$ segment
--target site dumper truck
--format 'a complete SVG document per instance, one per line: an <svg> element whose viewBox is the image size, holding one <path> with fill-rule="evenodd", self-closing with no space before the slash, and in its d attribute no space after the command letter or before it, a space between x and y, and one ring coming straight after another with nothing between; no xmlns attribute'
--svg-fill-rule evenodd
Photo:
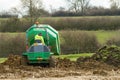
<svg viewBox="0 0 120 80"><path fill-rule="evenodd" d="M60 53L60 46L59 35L57 31L49 25L39 24L35 24L29 28L26 32L26 52L22 54L22 57L21 62L23 65L40 63L44 63L44 64L46 63L50 65L52 67L56 66L55 65L55 58L54 60L53 55L59 55ZM40 33L41 33L44 39L45 45L44 45L40 43L36 43L35 40L35 35L39 34Z"/></svg>

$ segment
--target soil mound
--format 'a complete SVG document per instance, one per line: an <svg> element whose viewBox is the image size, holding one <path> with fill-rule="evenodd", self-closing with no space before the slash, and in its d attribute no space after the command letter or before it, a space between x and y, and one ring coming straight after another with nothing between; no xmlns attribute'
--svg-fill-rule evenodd
<svg viewBox="0 0 120 80"><path fill-rule="evenodd" d="M100 69L109 70L119 68L120 64L120 48L116 46L105 46L101 48L91 57L79 57L76 62L76 66L82 69L90 69L88 70L93 69Z"/></svg>
<svg viewBox="0 0 120 80"><path fill-rule="evenodd" d="M95 53L97 54L95 54L91 57L93 60L102 61L110 65L116 66L116 67L120 66L120 47L114 46L105 46L101 48Z"/></svg>
<svg viewBox="0 0 120 80"><path fill-rule="evenodd" d="M3 63L2 62L3 65L16 66L20 66L21 64L21 56L15 55L9 55L8 59Z"/></svg>

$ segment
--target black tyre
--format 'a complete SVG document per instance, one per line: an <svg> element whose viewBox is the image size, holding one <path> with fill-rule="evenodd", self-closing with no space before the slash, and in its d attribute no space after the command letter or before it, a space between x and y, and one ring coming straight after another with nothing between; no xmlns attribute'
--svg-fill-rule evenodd
<svg viewBox="0 0 120 80"><path fill-rule="evenodd" d="M21 65L27 66L28 65L28 61L26 56L22 56L21 61Z"/></svg>
<svg viewBox="0 0 120 80"><path fill-rule="evenodd" d="M55 68L56 66L56 58L52 56L51 56L49 60L49 66Z"/></svg>

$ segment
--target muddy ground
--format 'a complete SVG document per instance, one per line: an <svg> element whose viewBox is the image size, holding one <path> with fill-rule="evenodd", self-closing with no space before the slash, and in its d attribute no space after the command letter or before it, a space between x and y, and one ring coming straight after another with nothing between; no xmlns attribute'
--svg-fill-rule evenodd
<svg viewBox="0 0 120 80"><path fill-rule="evenodd" d="M89 69L83 68L84 69L80 68L72 68L72 66L69 70L69 68L45 68L38 66L26 66L12 67L8 65L0 65L1 66L0 69L0 79L32 79L30 78L35 79L44 79L48 80L49 79L56 80L57 77L58 79L63 80L67 79L71 80L69 79L74 80L72 79L81 80L79 79L84 80L82 79L88 80L92 79L99 80L101 79L106 80L112 78L112 80L115 79L115 80L117 79L119 80L120 79L119 75L120 77L120 70L115 68L108 67L108 69L106 68L107 69L102 68L104 69L100 68L96 69L92 68ZM65 78L60 78L63 77ZM104 67L106 67L105 65Z"/></svg>
<svg viewBox="0 0 120 80"><path fill-rule="evenodd" d="M77 62L70 61L69 59L57 59L58 62L57 63L55 68L47 67L49 66L45 67L42 67L38 65L29 65L27 66L21 65L19 61L20 61L20 57L18 56L10 56L7 61L3 62L5 63L0 64L0 79L12 79L10 80L17 79L22 79L35 80L39 79L40 80L40 79L45 80L67 80L65 79L70 80L91 80L89 79L94 80L118 80L120 79L119 75L120 77L120 71L119 67L114 67L116 66L109 65L103 62L98 61L90 59L89 59L84 62L84 61L81 63L80 64Z"/></svg>
<svg viewBox="0 0 120 80"><path fill-rule="evenodd" d="M102 47L97 53L91 57L85 58L78 58L76 62L71 61L68 59L56 59L57 63L55 68L52 68L48 66L44 67L42 67L39 65L32 65L24 66L26 65L21 65L21 57L16 55L12 55L8 57L8 61L7 59L4 63L0 64L0 79L10 79L8 80L19 79L17 80L22 79L35 80L39 79L40 80L120 80L120 59L119 61L120 50L118 48L108 47Z"/></svg>

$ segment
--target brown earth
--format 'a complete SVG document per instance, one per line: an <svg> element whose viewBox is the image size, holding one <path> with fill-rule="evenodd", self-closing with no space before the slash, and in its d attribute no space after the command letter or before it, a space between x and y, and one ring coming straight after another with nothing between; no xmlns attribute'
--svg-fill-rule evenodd
<svg viewBox="0 0 120 80"><path fill-rule="evenodd" d="M55 68L46 67L34 66L33 65L25 66L20 64L20 58L21 60L20 56L16 56L15 54L15 56L11 55L10 57L9 55L8 61L7 59L4 63L0 64L0 79L12 79L29 78L46 78L55 77L59 78L59 77L76 76L94 76L92 75L97 76L120 76L120 72L118 68L114 67L115 66L108 65L105 63L97 61L91 59L91 60L89 59L84 62L81 62L82 61L81 59L79 64L79 60L76 61L78 62L73 62L68 59L57 59L57 64Z"/></svg>
<svg viewBox="0 0 120 80"><path fill-rule="evenodd" d="M44 78L42 79L48 78L48 79L50 78L54 80L54 79L50 77L57 77L57 78L61 77L74 76L79 76L78 80L89 80L93 79L98 80L104 79L102 80L109 80L109 79L113 80L120 79L120 69L118 64L117 66L115 65L119 63L118 53L119 55L118 49L114 48L108 48L104 47L106 48L102 48L97 52L98 53L92 56L93 57L88 57L84 58L82 57L78 58L76 62L70 61L71 60L64 58L66 59L59 59L61 58L56 59L57 63L55 68L46 67L42 67L38 65L37 66L31 65L26 66L22 65L21 64L21 57L16 55L10 55L6 61L4 63L0 64L0 79L12 79L31 78ZM117 55L117 57L115 56L112 57L110 52L114 52L114 55ZM107 49L108 50L107 54L103 54L103 52L105 53ZM83 76L87 76L85 77L83 79ZM102 76L99 78L97 78L97 77ZM93 76L98 76L96 77L95 77ZM108 61L111 60L113 61ZM72 78L70 79L72 80ZM118 54L115 54L116 53ZM88 76L90 77L87 77ZM84 79L85 78L87 79Z"/></svg>

